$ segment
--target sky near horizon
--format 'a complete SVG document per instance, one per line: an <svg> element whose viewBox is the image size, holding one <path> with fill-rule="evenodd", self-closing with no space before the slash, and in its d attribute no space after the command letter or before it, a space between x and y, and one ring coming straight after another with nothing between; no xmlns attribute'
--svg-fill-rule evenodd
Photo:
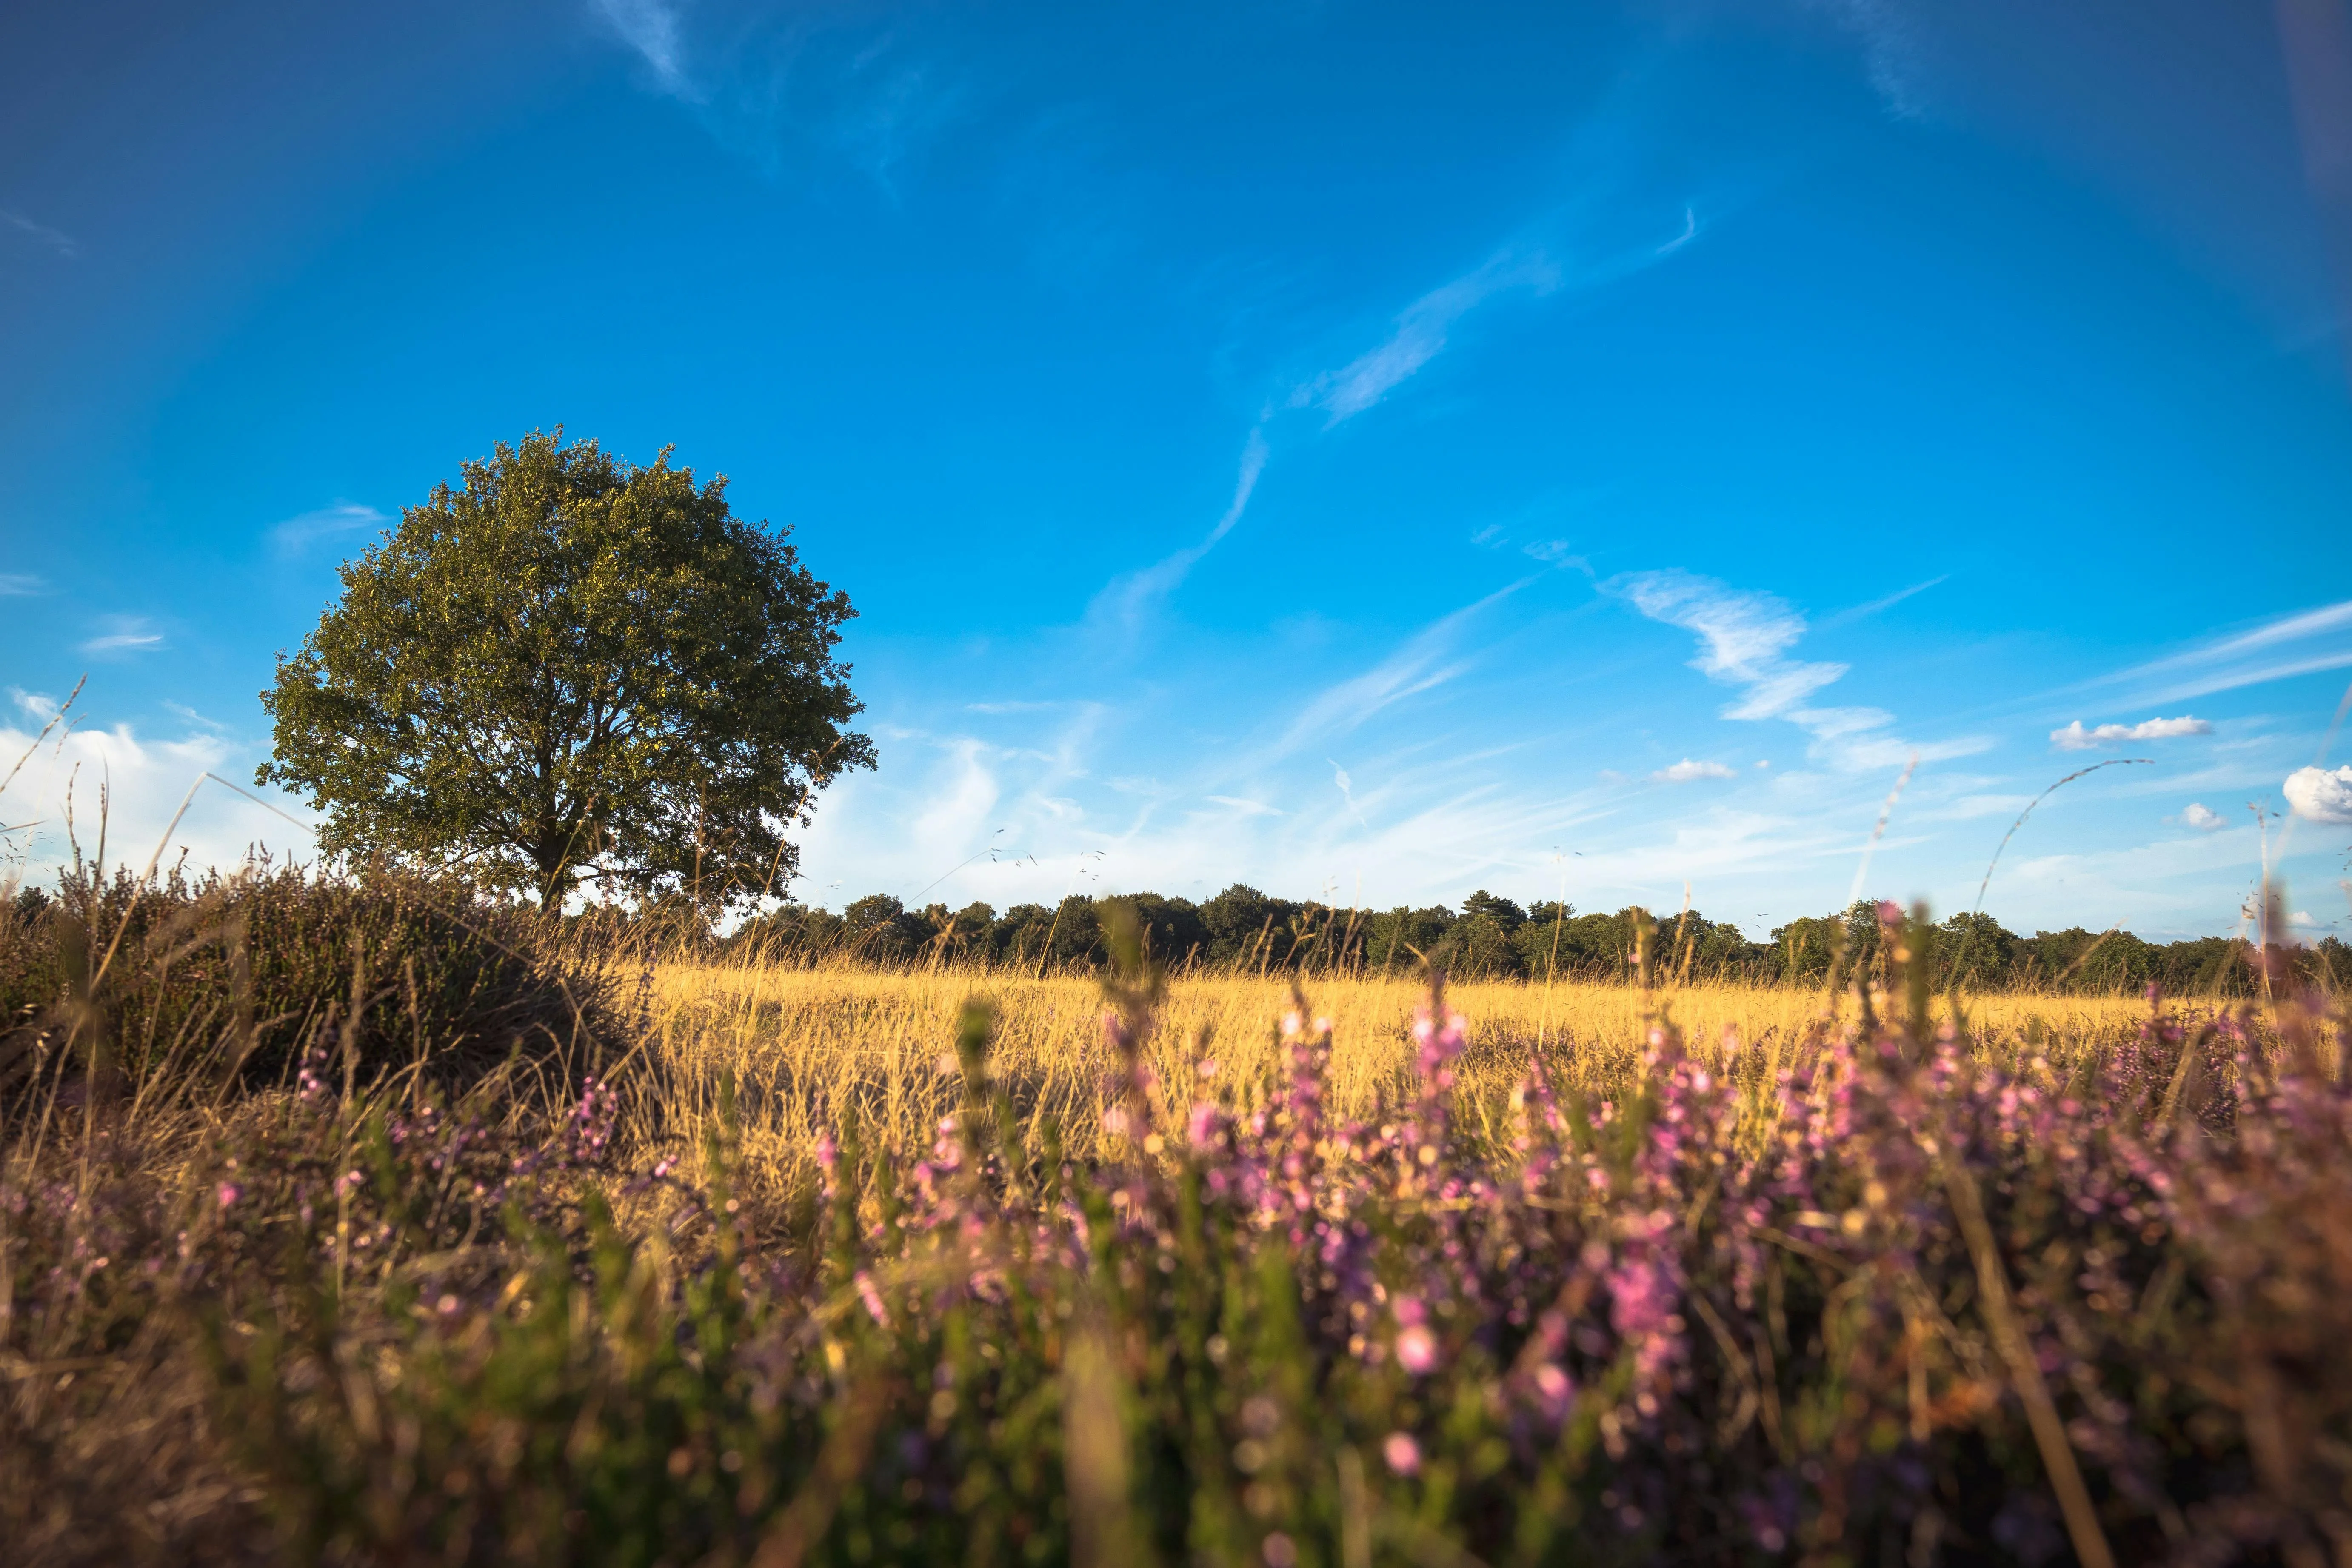
<svg viewBox="0 0 2352 1568"><path fill-rule="evenodd" d="M2011 822L2056 780L2122 758L2050 794L2008 846L1983 904L2014 930L2122 926L2155 939L2232 931L2267 858L2307 934L2352 931L2352 774L2331 727L2352 670L2352 4L2216 6L2189 0L1709 0L1533 6L993 6L620 0L362 7L34 3L0 16L0 773L86 675L74 715L0 792L5 873L38 879L104 826L109 860L309 853L298 803L207 785L164 827L206 771L247 787L269 742L257 694L333 595L335 563L492 444L542 427L729 477L737 511L790 526L807 563L856 603L845 646L881 765L834 786L805 835L799 898L1011 902L1139 889L1202 898L1234 881L1343 905L1454 901L1475 888L1600 910L1682 902L1763 931L1864 893L1968 909Z"/></svg>

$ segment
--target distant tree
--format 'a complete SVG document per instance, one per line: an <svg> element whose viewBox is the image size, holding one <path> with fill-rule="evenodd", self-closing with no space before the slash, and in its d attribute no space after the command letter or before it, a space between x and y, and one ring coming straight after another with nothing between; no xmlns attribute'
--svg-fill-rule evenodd
<svg viewBox="0 0 2352 1568"><path fill-rule="evenodd" d="M1790 983L1811 982L1824 978L1843 946L1846 931L1845 922L1838 917L1801 917L1770 932L1781 957L1780 977Z"/></svg>
<svg viewBox="0 0 2352 1568"><path fill-rule="evenodd" d="M1364 963L1376 972L1407 975L1414 974L1426 956L1436 952L1456 918L1453 910L1442 905L1420 909L1402 907L1370 917L1364 945Z"/></svg>
<svg viewBox="0 0 2352 1568"><path fill-rule="evenodd" d="M1103 961L1107 954L1101 915L1094 900L1083 895L1071 895L1063 900L1049 921L1048 968L1086 971Z"/></svg>
<svg viewBox="0 0 2352 1568"><path fill-rule="evenodd" d="M2347 987L2352 987L2352 945L2333 934L2319 940L2309 951L2305 962L2300 966L2306 983L2321 986L2332 994L2341 994Z"/></svg>
<svg viewBox="0 0 2352 1568"><path fill-rule="evenodd" d="M1299 965L1328 972L1355 972L1364 968L1370 949L1371 910L1310 906L1307 937L1297 955Z"/></svg>
<svg viewBox="0 0 2352 1568"><path fill-rule="evenodd" d="M1579 914L1566 902L1536 901L1507 933L1510 902L1481 891L1463 915L1443 906L1362 912L1281 900L1238 884L1202 906L1151 892L1016 906L999 915L984 902L951 913L943 903L911 911L888 894L862 897L838 915L788 903L744 921L724 942L728 949L790 961L839 952L892 963L938 956L1032 969L1087 971L1106 960L1106 919L1112 905L1127 905L1162 963L1311 970L1417 975L1425 961L1463 980L1559 978L1631 984L1641 928L1649 926L1653 984L1668 986L1684 978L1818 985L1841 952L1845 983L1888 981L1876 902L1864 900L1838 914L1794 920L1760 942L1695 909L1660 921L1632 905L1611 914ZM2127 931L2094 932L2078 928L2021 938L1981 913L1953 915L1935 928L1927 958L1938 990L1957 981L1969 991L2022 984L2095 994L2136 991L2153 982L2176 995L2244 995L2263 984L2251 945L2242 939L2202 938L2154 945ZM2273 982L2340 993L2352 980L2352 946L2334 936L2273 948ZM712 942L702 914L684 900L656 899L614 917L619 930L666 932L670 921L688 942Z"/></svg>
<svg viewBox="0 0 2352 1568"><path fill-rule="evenodd" d="M1488 892L1482 889L1465 898L1463 904L1463 915L1465 919L1485 916L1492 921L1507 937L1517 931L1528 918L1527 913L1513 900Z"/></svg>
<svg viewBox="0 0 2352 1568"><path fill-rule="evenodd" d="M1506 979L1523 973L1521 956L1512 942L1512 931L1491 912L1465 913L1464 917L1454 923L1431 956L1432 962L1454 976L1467 981Z"/></svg>
<svg viewBox="0 0 2352 1568"><path fill-rule="evenodd" d="M922 914L906 910L899 899L877 893L856 900L845 908L842 914L848 949L858 956L878 963L901 963L912 958L936 932L937 927Z"/></svg>
<svg viewBox="0 0 2352 1568"><path fill-rule="evenodd" d="M1573 973L1578 968L1576 951L1569 937L1569 922L1574 916L1573 907L1556 900L1532 906L1526 921L1513 932L1512 941L1517 951L1522 970L1532 980L1541 981Z"/></svg>
<svg viewBox="0 0 2352 1568"><path fill-rule="evenodd" d="M1105 901L1125 903L1133 912L1151 959L1172 967L1204 954L1210 932L1197 908L1189 900L1145 892Z"/></svg>
<svg viewBox="0 0 2352 1568"><path fill-rule="evenodd" d="M990 938L996 920L993 907L982 901L974 901L940 923L948 955L951 958L986 962L994 956Z"/></svg>
<svg viewBox="0 0 2352 1568"><path fill-rule="evenodd" d="M1842 917L1844 929L1844 977L1875 973L1880 940L1879 900L1864 898L1851 903Z"/></svg>
<svg viewBox="0 0 2352 1568"><path fill-rule="evenodd" d="M1595 913L1572 918L1565 924L1562 965L1594 978L1620 980L1633 976L1639 927L1649 919L1646 912L1633 905L1611 914Z"/></svg>
<svg viewBox="0 0 2352 1568"><path fill-rule="evenodd" d="M1288 900L1272 898L1247 885L1234 884L1200 906L1199 914L1209 934L1209 960L1219 963L1280 968L1288 957L1294 924L1301 907Z"/></svg>
<svg viewBox="0 0 2352 1568"><path fill-rule="evenodd" d="M1773 980L1779 978L1779 950L1771 944L1749 943L1741 929L1733 923L1709 920L1694 908L1685 917L1661 921L1656 943L1664 973L1693 977Z"/></svg>
<svg viewBox="0 0 2352 1568"><path fill-rule="evenodd" d="M2159 952L2127 931L2093 932L2078 926L2056 932L2039 932L2016 943L2021 961L2017 979L2029 984L2076 991L2105 992L2138 990L2156 975Z"/></svg>
<svg viewBox="0 0 2352 1568"><path fill-rule="evenodd" d="M1980 987L2006 983L2015 963L2018 938L1990 916L1974 910L1952 914L1942 922L1938 953L1943 971L1938 981L1948 985L1956 978L1964 986Z"/></svg>
<svg viewBox="0 0 2352 1568"><path fill-rule="evenodd" d="M586 441L562 446L560 428L465 466L459 488L443 484L362 556L341 566L342 595L293 656L279 656L275 687L261 698L275 724L274 754L256 776L303 794L326 815L320 843L328 851L466 866L487 885L526 891L554 907L585 879L642 899L668 889L709 908L746 902L783 887L797 865L784 829L807 819L816 790L845 769L872 765L870 742L844 727L860 708L833 652L851 604L804 569L782 532L733 516L721 477L702 484L663 455L650 467L630 467Z"/></svg>
<svg viewBox="0 0 2352 1568"><path fill-rule="evenodd" d="M1044 960L1047 939L1055 924L1055 911L1040 904L1027 903L1011 907L994 921L989 936L993 960L1016 966L1035 966Z"/></svg>
<svg viewBox="0 0 2352 1568"><path fill-rule="evenodd" d="M729 951L744 953L760 962L803 962L840 951L845 940L845 926L840 916L827 910L786 902L741 922L728 939Z"/></svg>

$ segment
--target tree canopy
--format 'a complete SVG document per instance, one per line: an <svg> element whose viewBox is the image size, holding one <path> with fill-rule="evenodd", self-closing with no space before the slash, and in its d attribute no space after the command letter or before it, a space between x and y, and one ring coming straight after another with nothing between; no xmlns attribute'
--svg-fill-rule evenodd
<svg viewBox="0 0 2352 1568"><path fill-rule="evenodd" d="M780 960L844 956L880 963L967 963L1031 969L1087 969L1106 961L1104 908L1128 904L1154 954L1174 967L1244 973L1349 970L1412 975L1426 963L1463 980L1633 981L1643 927L1656 982L1687 979L1820 985L1838 961L1845 975L1883 976L1878 904L1866 899L1834 915L1798 918L1755 942L1735 923L1671 910L1584 913L1549 899L1524 905L1482 889L1452 907L1350 910L1284 899L1239 883L1202 902L1149 893L1065 900L1058 909L1026 903L1001 912L985 903L908 909L887 894L858 899L839 914L790 903L745 921L727 940L737 948ZM2172 993L2246 995L2261 986L2254 951L2244 940L2205 937L2157 945L2125 931L2065 931L2018 936L1985 914L1961 912L1937 926L1927 955L1938 990L1958 981L1966 990L2041 988L2114 994L2157 984ZM2332 935L2308 947L2280 948L2274 956L2306 983L2340 986L2352 979L2352 949Z"/></svg>
<svg viewBox="0 0 2352 1568"><path fill-rule="evenodd" d="M631 466L584 439L564 446L560 427L463 466L461 485L440 484L373 548L341 567L341 594L261 698L275 724L273 755L256 776L305 795L325 816L320 846L331 852L466 868L484 884L558 904L584 880L634 898L679 897L719 909L782 890L797 866L785 829L807 821L815 793L845 769L873 765L870 742L844 727L860 709L835 652L851 602L803 567L785 531L733 516L722 476L700 484L665 450L650 467Z"/></svg>

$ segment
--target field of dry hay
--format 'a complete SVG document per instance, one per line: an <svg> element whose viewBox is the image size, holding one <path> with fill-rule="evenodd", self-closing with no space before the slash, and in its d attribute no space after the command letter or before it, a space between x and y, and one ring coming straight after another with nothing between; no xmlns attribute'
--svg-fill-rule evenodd
<svg viewBox="0 0 2352 1568"><path fill-rule="evenodd" d="M919 1151L962 1096L952 1049L957 1017L971 1000L988 1003L998 1017L992 1067L1032 1116L1053 1114L1072 1153L1100 1154L1099 1090L1108 1062L1100 1037L1102 993L1093 979L995 973L890 973L861 968L670 963L654 973L650 1040L667 1131L696 1137L717 1111L723 1082L736 1089L747 1173L794 1185L808 1175L817 1132L853 1108L872 1140ZM1601 1097L1622 1093L1639 1059L1646 1009L1656 1006L1683 1031L1694 1055L1718 1067L1729 1049L1763 1051L1771 1068L1792 1061L1830 1003L1820 990L1698 984L1654 994L1623 985L1500 984L1452 986L1448 1004L1468 1020L1470 1041L1456 1093L1495 1117L1539 1046L1558 1084ZM1211 1092L1229 1109L1250 1110L1279 1087L1278 1024L1293 1002L1279 978L1211 977L1171 981L1151 1049L1164 1111L1178 1124L1189 1102ZM1339 1117L1359 1116L1411 1079L1410 1022L1426 993L1417 981L1339 975L1307 983L1308 1006L1334 1026L1328 1096ZM2126 1037L2148 1016L2139 998L1995 994L1963 1001L1979 1051L2010 1063L2038 1053L2064 1071L2084 1048Z"/></svg>

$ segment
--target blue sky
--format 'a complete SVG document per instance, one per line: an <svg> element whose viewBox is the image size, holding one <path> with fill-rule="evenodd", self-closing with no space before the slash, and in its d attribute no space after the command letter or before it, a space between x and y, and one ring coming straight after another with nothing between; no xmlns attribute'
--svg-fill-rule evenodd
<svg viewBox="0 0 2352 1568"><path fill-rule="evenodd" d="M1452 900L1477 887L1600 908L1682 900L1761 931L1865 892L1966 908L2009 822L2062 775L2130 756L2053 795L2010 847L1986 905L2016 929L2122 925L2156 937L2231 931L2268 855L2314 931L2347 930L2352 781L2326 732L2352 670L2351 19L2337 0L2263 8L2191 4L1725 0L1522 7L877 5L586 1L397 7L29 5L0 16L0 769L85 673L79 725L0 794L13 865L36 877L64 855L67 786L88 849L106 781L109 857L142 862L199 773L246 781L268 743L256 694L331 597L334 563L466 459L540 426L730 475L738 510L781 523L862 612L846 643L882 765L833 790L805 839L802 897L1012 901L1141 887L1201 897L1234 880L1344 903ZM308 847L292 823L208 784L167 840L202 860Z"/></svg>

